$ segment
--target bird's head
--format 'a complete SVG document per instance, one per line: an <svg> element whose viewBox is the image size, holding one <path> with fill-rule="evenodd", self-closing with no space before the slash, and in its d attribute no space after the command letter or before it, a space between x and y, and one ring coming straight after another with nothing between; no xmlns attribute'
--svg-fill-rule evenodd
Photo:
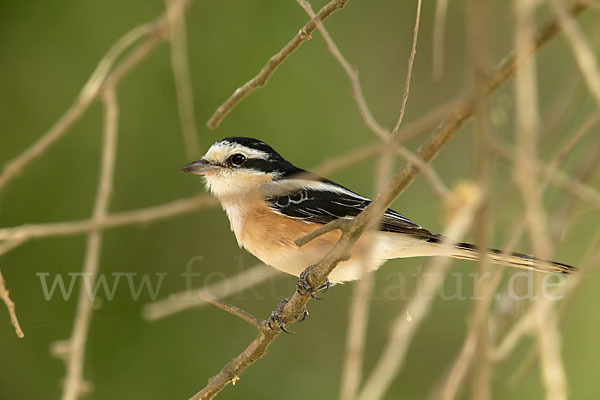
<svg viewBox="0 0 600 400"><path fill-rule="evenodd" d="M228 137L213 144L202 159L193 162L184 166L181 171L204 176L209 190L217 197L222 200L231 197L244 196L257 190L265 185L302 171L287 161L271 147L265 143L256 139L241 137Z"/></svg>

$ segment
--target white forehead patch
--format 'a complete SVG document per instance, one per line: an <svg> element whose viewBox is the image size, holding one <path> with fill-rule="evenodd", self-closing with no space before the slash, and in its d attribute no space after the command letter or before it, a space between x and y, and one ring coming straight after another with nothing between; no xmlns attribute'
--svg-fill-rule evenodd
<svg viewBox="0 0 600 400"><path fill-rule="evenodd" d="M247 147L239 144L226 141L221 141L212 145L207 152L204 157L207 160L216 163L224 162L229 156L238 153L244 154L248 158L268 159L270 155L265 152Z"/></svg>

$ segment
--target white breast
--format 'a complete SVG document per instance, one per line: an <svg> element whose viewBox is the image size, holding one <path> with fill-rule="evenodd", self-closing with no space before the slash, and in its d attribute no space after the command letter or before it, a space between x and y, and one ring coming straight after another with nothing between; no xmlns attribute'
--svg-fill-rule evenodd
<svg viewBox="0 0 600 400"><path fill-rule="evenodd" d="M243 219L243 211L241 207L236 203L234 204L228 204L230 205L223 204L223 207L227 214L230 224L231 229L234 233L239 247L244 247L241 239Z"/></svg>

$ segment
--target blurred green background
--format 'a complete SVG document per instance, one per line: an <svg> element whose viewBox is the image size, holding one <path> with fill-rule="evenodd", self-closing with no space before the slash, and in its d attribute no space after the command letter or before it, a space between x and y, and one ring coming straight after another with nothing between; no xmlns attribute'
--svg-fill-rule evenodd
<svg viewBox="0 0 600 400"><path fill-rule="evenodd" d="M260 1L194 2L187 12L188 52L203 151L216 140L230 135L251 136L266 141L296 164L306 168L376 140L361 119L349 92L349 82L317 33L281 66L266 87L250 95L212 133L203 125L219 104L239 86L257 73L269 57L279 50L308 19L295 1ZM8 161L41 136L66 111L106 50L133 26L155 19L165 8L160 0L139 2L62 0L49 2L0 2L0 163ZM86 352L85 375L93 384L93 399L186 399L250 342L255 333L249 325L210 306L150 323L142 319L141 308L151 300L147 291L135 302L123 281L111 302L103 298L94 313ZM26 335L23 340L16 337L3 304L0 308L0 399L57 399L64 374L63 363L49 354L49 344L70 336L77 296L65 301L58 294L46 302L37 272L64 275L82 270L85 235L31 241L0 258L0 265ZM111 213L156 205L204 191L200 178L177 173L188 162L181 135L168 44L163 43L122 81L117 90L120 108L118 157ZM195 266L194 286L237 271L255 265L256 259L237 246L224 212L215 207L147 226L112 229L105 232L100 272L149 274L155 284L157 273L166 273L158 298L186 288L182 275L190 258L204 256ZM323 302L311 302L308 322L292 326L297 335L278 337L267 356L247 370L235 387L228 386L219 398L331 399L338 396L351 284L333 288ZM89 218L97 184L102 124L102 106L96 102L67 135L0 193L0 227ZM347 59L359 68L363 90L375 117L388 128L396 124L411 43L416 1L352 1L325 23ZM466 91L471 81L466 32L467 6L464 1L450 2L445 35L445 75L440 81L432 78L432 34L435 2L424 1L417 55L405 124ZM470 301L437 301L410 348L405 366L385 398L421 399L429 396L459 352L474 303ZM564 38L558 37L538 57L540 107L544 127L540 154L546 161L594 109ZM595 273L581 290L564 326L563 355L572 399L598 398L600 276ZM405 276L409 295L423 259L389 261L376 275L375 297L371 306L365 369L369 374L387 338L389 323L406 300L385 298L399 271ZM510 164L495 162L491 211L495 218L493 244L500 247L523 210L521 196L512 182ZM508 382L535 341L529 339L493 373L493 392L497 398L530 399L544 396L537 365L516 385ZM422 176L396 201L395 208L434 232L443 229L443 205ZM558 244L556 258L567 263L579 263L600 222L598 210L582 202ZM447 185L474 178L472 124L467 125L433 163ZM266 317L281 298L292 292L296 277L282 276L228 300L260 317ZM490 54L494 64L511 50L513 25L509 1L490 1ZM512 80L492 99L494 135L513 142L514 129ZM329 177L365 195L372 195L374 162L368 159ZM463 276L466 296L473 290L468 275L476 265L457 260L451 272ZM598 16L589 11L578 20L596 45ZM593 132L567 158L567 172L596 140ZM561 190L550 189L545 204L550 216L562 197ZM304 356L315 345L322 351L311 360ZM415 150L426 135L406 143ZM528 251L528 241L523 239L518 249ZM516 319L526 306L510 311ZM540 22L551 13L541 8ZM326 2L313 3L315 10Z"/></svg>

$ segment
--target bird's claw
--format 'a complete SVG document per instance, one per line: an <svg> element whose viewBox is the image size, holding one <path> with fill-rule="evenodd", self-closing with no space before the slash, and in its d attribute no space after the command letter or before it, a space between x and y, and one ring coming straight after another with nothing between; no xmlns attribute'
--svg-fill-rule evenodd
<svg viewBox="0 0 600 400"><path fill-rule="evenodd" d="M296 322L302 322L306 319L309 314L308 309L307 311L306 307L303 307L302 313L303 311L302 317Z"/></svg>
<svg viewBox="0 0 600 400"><path fill-rule="evenodd" d="M279 328L282 331L289 334L295 333L286 329L286 325L282 318L278 315L283 311L283 309L288 302L289 301L289 297L282 300L278 305L272 312L267 322L268 327L272 330L276 330L275 326ZM303 322L309 314L307 309L303 306L302 312L302 316L296 322Z"/></svg>
<svg viewBox="0 0 600 400"><path fill-rule="evenodd" d="M324 294L329 289L331 285L328 277L325 282L321 285L315 289L308 280L308 277L313 267L311 266L305 270L300 274L296 289L299 295L307 295L316 300L322 300L323 297L317 297L317 292L322 290Z"/></svg>
<svg viewBox="0 0 600 400"><path fill-rule="evenodd" d="M289 301L289 297L282 300L272 312L268 320L267 319L267 324L271 330L275 330L274 326L275 324L282 331L289 334L293 333L285 328L285 323L279 314L283 311L283 309L288 302Z"/></svg>

